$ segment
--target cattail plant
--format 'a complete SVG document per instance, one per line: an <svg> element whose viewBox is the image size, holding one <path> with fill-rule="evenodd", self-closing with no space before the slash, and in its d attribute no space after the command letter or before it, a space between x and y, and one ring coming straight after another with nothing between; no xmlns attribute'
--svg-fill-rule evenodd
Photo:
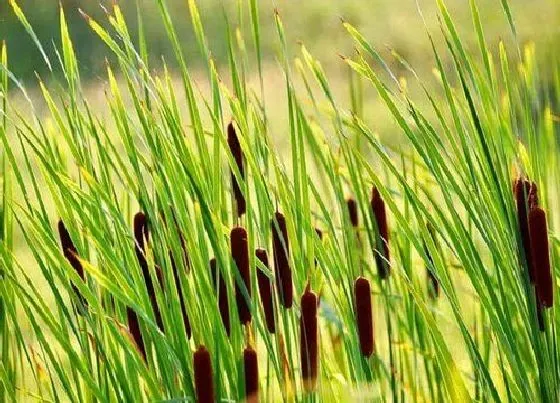
<svg viewBox="0 0 560 403"><path fill-rule="evenodd" d="M541 207L535 207L530 210L528 223L531 245L531 254L533 261L533 265L535 272L535 284L537 300L540 305L545 308L549 308L553 306L553 280L551 270L549 247L547 224L546 213Z"/></svg>
<svg viewBox="0 0 560 403"><path fill-rule="evenodd" d="M378 270L378 273L381 279L386 279L390 273L390 267L389 263L390 259L389 246L388 244L389 240L389 234L385 204L377 188L373 186L371 201L371 207L377 226L378 236L375 254L375 259Z"/></svg>
<svg viewBox="0 0 560 403"><path fill-rule="evenodd" d="M514 184L514 193L517 209L518 223L520 231L522 245L530 281L534 284L535 280L535 270L531 253L531 244L529 231L528 216L529 210L533 204L535 207L538 203L538 201L536 185L532 186L530 182L519 177Z"/></svg>
<svg viewBox="0 0 560 403"><path fill-rule="evenodd" d="M203 345L200 345L193 355L194 382L195 384L196 401L199 403L214 403L215 401L212 367L210 353Z"/></svg>
<svg viewBox="0 0 560 403"><path fill-rule="evenodd" d="M214 289L217 290L218 296L218 307L223 325L227 335L230 336L230 321L229 306L226 283L224 278L217 265L217 261L214 257L210 261L210 267L213 284Z"/></svg>
<svg viewBox="0 0 560 403"><path fill-rule="evenodd" d="M243 360L245 380L245 402L250 403L258 403L259 399L259 386L258 363L257 352L251 347L249 346L245 348L243 355Z"/></svg>
<svg viewBox="0 0 560 403"><path fill-rule="evenodd" d="M268 331L273 334L275 333L275 322L271 280L263 270L257 267L257 277L259 292L264 313L266 323ZM269 262L266 250L262 249L256 249L256 257L265 267L269 268Z"/></svg>
<svg viewBox="0 0 560 403"><path fill-rule="evenodd" d="M316 385L318 370L318 334L317 311L317 297L315 293L311 291L309 283L301 299L300 335L300 350L302 381L306 391L311 391L315 389Z"/></svg>
<svg viewBox="0 0 560 403"><path fill-rule="evenodd" d="M371 290L369 281L363 277L358 277L355 282L354 286L356 314L357 326L361 352L364 357L370 357L374 350L374 335L372 309Z"/></svg>
<svg viewBox="0 0 560 403"><path fill-rule="evenodd" d="M251 313L249 303L251 296L251 284L249 264L248 244L247 233L245 229L241 227L236 227L231 231L230 238L231 254L239 273L243 285L236 281L236 299L239 317L242 324L248 324L251 320ZM243 291L242 286L244 286L247 292L248 300L246 298Z"/></svg>
<svg viewBox="0 0 560 403"><path fill-rule="evenodd" d="M347 201L347 205L351 226L355 229L358 227L359 223L358 207L356 202L353 198L349 198Z"/></svg>
<svg viewBox="0 0 560 403"><path fill-rule="evenodd" d="M77 250L62 220L59 220L58 225L58 230L62 249L65 257L82 281L85 281L85 275L83 267L78 257ZM87 302L81 294L75 284L72 284L73 293L78 297L81 305L77 311L81 314L83 309L87 308Z"/></svg>
<svg viewBox="0 0 560 403"><path fill-rule="evenodd" d="M145 243L148 241L149 237L148 221L146 215L142 212L138 212L134 217L133 224L133 228L135 240L135 251L143 276L154 314L158 328L163 331L163 322L160 310L157 302L155 288L149 271L148 264L145 253ZM158 278L161 282L162 276L160 268L156 268Z"/></svg>
<svg viewBox="0 0 560 403"><path fill-rule="evenodd" d="M440 293L440 289L439 282L434 272L435 267L433 258L424 240L424 250L428 261L426 269L428 280L428 287L429 295L434 299L439 297ZM426 227L429 235L433 242L437 245L437 241L434 229L430 222L426 222Z"/></svg>
<svg viewBox="0 0 560 403"><path fill-rule="evenodd" d="M245 179L244 165L243 158L243 154L233 122L230 122L227 129L227 139L229 148L232 155L233 156L242 179ZM246 202L236 177L232 171L231 176L234 197L236 201L237 211L238 218L239 217L246 213Z"/></svg>
<svg viewBox="0 0 560 403"><path fill-rule="evenodd" d="M278 294L280 303L286 308L292 308L293 301L292 274L289 261L289 242L285 219L284 215L276 211L274 220L272 220L273 246L273 250L275 269L275 274Z"/></svg>
<svg viewBox="0 0 560 403"><path fill-rule="evenodd" d="M144 343L140 328L138 317L135 311L131 308L127 306L127 315L128 329L132 337L137 348L144 360L146 360L146 352Z"/></svg>

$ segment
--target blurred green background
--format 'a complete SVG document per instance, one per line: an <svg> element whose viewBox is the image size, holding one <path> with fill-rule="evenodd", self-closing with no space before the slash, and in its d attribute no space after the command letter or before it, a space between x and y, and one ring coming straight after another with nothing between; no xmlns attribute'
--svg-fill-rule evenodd
<svg viewBox="0 0 560 403"><path fill-rule="evenodd" d="M301 40L325 65L327 69L341 69L338 54L352 51L348 37L340 23L340 18L344 18L356 26L374 43L384 50L387 43L417 67L432 68L432 57L415 0L261 0L259 4L264 53L267 59L274 60L277 43L273 14L276 8L283 18L293 51L297 50L296 41ZM125 13L132 34L137 30L136 8L138 3L143 15L150 54L154 68L161 64L162 57L172 65L174 59L157 9L156 0L60 0L64 7L84 78L102 77L104 64L109 52L97 37L93 34L78 10L82 10L107 26L104 7L110 9L112 2L118 2ZM560 43L560 0L510 0L521 43L534 40L540 52L556 52ZM49 74L40 53L15 17L7 0L0 0L0 39L5 40L10 51L10 66L15 75L28 86L35 82L35 71L44 78ZM203 0L198 2L212 52L218 62L224 62L226 55L226 44L224 40L225 14L229 16L231 28L238 26L237 0ZM54 65L57 59L53 44L59 44L58 9L59 0L18 0ZM501 0L479 0L478 3L485 26L485 34L494 52L499 39L511 40L511 36L501 8ZM192 33L186 0L167 0L190 66L195 67L201 62ZM475 50L476 43L467 0L447 0L446 3L467 43ZM435 0L417 0L433 33L438 29L435 13ZM248 15L244 15L243 29L248 27ZM250 39L250 32L246 32L246 39Z"/></svg>

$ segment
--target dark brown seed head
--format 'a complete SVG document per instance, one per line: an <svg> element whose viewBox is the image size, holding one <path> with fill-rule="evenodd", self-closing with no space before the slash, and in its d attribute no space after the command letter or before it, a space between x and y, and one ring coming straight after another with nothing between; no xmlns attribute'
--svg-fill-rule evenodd
<svg viewBox="0 0 560 403"><path fill-rule="evenodd" d="M390 265L389 267L390 256L388 242L389 244L389 234L385 204L377 188L373 187L372 191L371 206L377 226L379 238L377 240L376 251L374 252L375 256L376 264L378 268L378 273L381 279L386 279L390 273Z"/></svg>
<svg viewBox="0 0 560 403"><path fill-rule="evenodd" d="M245 178L244 169L243 154L233 122L228 125L227 133L228 131L228 145L231 153L234 158L240 174L243 179ZM233 191L237 206L237 211L238 217L246 213L246 202L238 182L233 172L231 173Z"/></svg>
<svg viewBox="0 0 560 403"><path fill-rule="evenodd" d="M551 270L546 215L543 209L538 207L531 210L529 214L529 229L531 244L531 254L533 259L533 263L535 271L535 286L538 301L543 307L548 308L553 306L553 280Z"/></svg>
<svg viewBox="0 0 560 403"><path fill-rule="evenodd" d="M222 274L217 266L217 261L214 257L210 262L211 273L214 289L217 290L218 296L218 306L222 322L225 329L227 335L230 336L230 319L228 297L227 292L227 288L225 280Z"/></svg>
<svg viewBox="0 0 560 403"><path fill-rule="evenodd" d="M242 286L245 288L250 301L251 293L251 284L249 264L248 244L247 233L245 229L241 227L236 227L231 231L230 238L231 254L234 261L239 272L242 284L236 281L236 301L240 320L242 324L246 324L251 321L251 314L249 302L245 297Z"/></svg>
<svg viewBox="0 0 560 403"><path fill-rule="evenodd" d="M315 389L318 371L318 334L317 311L317 295L307 288L301 299L300 338L300 351L302 379L305 390L310 391Z"/></svg>
<svg viewBox="0 0 560 403"><path fill-rule="evenodd" d="M289 243L285 217L279 212L275 212L275 219L271 222L273 237L273 250L275 269L275 274L278 294L280 303L286 308L292 308L293 301L292 274L289 261Z"/></svg>
<svg viewBox="0 0 560 403"><path fill-rule="evenodd" d="M374 339L373 326L372 305L370 284L368 280L363 277L358 277L355 282L354 289L355 294L356 314L359 339L361 351L364 357L370 357L374 350Z"/></svg>
<svg viewBox="0 0 560 403"><path fill-rule="evenodd" d="M134 216L133 225L133 229L135 240L135 251L139 264L141 268L147 291L158 327L162 332L164 329L162 316L157 301L155 289L150 273L145 253L146 248L146 243L149 238L148 222L147 217L143 212L139 212ZM156 267L156 274L161 285L163 277L163 273L160 267Z"/></svg>
<svg viewBox="0 0 560 403"><path fill-rule="evenodd" d="M359 224L358 207L356 201L351 198L347 200L347 204L351 225L355 228L357 228Z"/></svg>
<svg viewBox="0 0 560 403"><path fill-rule="evenodd" d="M83 267L78 257L77 250L62 220L58 221L58 229L62 248L64 256L82 280L85 281L85 275ZM71 284L75 295L76 295L81 305L77 307L77 312L81 314L85 313L85 309L87 308L87 301L79 291L75 284Z"/></svg>
<svg viewBox="0 0 560 403"><path fill-rule="evenodd" d="M275 331L275 323L271 280L264 271L257 267L257 277L260 296L268 331L273 334ZM266 250L262 249L256 249L256 256L265 267L269 268L268 256Z"/></svg>
<svg viewBox="0 0 560 403"><path fill-rule="evenodd" d="M315 228L315 231L317 235L320 240L323 240L323 234L322 230L321 230L317 228Z"/></svg>
<svg viewBox="0 0 560 403"><path fill-rule="evenodd" d="M529 276L531 283L535 283L535 270L533 266L533 260L531 254L531 244L529 231L528 218L529 195L531 190L531 185L529 181L518 178L514 184L514 192L517 209L518 222L524 255L528 270ZM535 186L534 194L536 198L536 188Z"/></svg>
<svg viewBox="0 0 560 403"><path fill-rule="evenodd" d="M244 351L243 358L244 364L245 386L245 401L248 403L258 403L259 399L259 385L258 364L258 360L256 351L252 347L247 347Z"/></svg>
<svg viewBox="0 0 560 403"><path fill-rule="evenodd" d="M196 399L197 403L215 403L213 379L212 367L210 354L206 348L201 345L193 355L193 361L194 375Z"/></svg>
<svg viewBox="0 0 560 403"><path fill-rule="evenodd" d="M135 311L131 308L127 306L127 316L128 328L131 335L135 343L137 348L141 355L144 360L146 360L146 352L140 328L138 317Z"/></svg>

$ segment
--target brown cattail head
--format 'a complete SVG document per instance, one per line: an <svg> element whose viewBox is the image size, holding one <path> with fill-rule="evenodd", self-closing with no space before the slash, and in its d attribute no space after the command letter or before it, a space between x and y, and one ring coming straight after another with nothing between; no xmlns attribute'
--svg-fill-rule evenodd
<svg viewBox="0 0 560 403"><path fill-rule="evenodd" d="M372 309L371 290L369 281L363 277L358 277L355 282L354 286L356 310L357 325L361 351L364 357L370 357L374 350L374 337L373 322Z"/></svg>
<svg viewBox="0 0 560 403"><path fill-rule="evenodd" d="M533 259L531 255L531 244L529 231L528 216L529 206L531 205L530 199L531 189L533 189L532 203L537 203L538 201L536 186L532 187L529 181L518 178L514 184L514 192L517 209L518 222L525 259L527 264L530 281L534 284L535 280L535 269L533 265Z"/></svg>
<svg viewBox="0 0 560 403"><path fill-rule="evenodd" d="M146 360L146 352L140 328L138 317L135 311L131 308L127 306L127 316L128 328L131 335L137 348L144 360Z"/></svg>
<svg viewBox="0 0 560 403"><path fill-rule="evenodd" d="M59 220L58 225L58 230L61 244L64 256L76 272L79 277L85 282L85 275L83 267L78 257L77 250L62 220ZM87 308L87 302L81 294L76 286L73 283L72 286L74 293L78 298L82 306L78 310L78 312L82 313L82 308Z"/></svg>
<svg viewBox="0 0 560 403"><path fill-rule="evenodd" d="M347 201L347 205L351 224L354 228L357 228L359 224L358 206L355 200L351 198L350 197Z"/></svg>
<svg viewBox="0 0 560 403"><path fill-rule="evenodd" d="M264 271L257 267L257 277L260 296L268 331L273 334L275 333L275 322L272 289L272 284L269 278ZM256 256L263 265L268 268L270 267L266 250L262 249L256 249Z"/></svg>
<svg viewBox="0 0 560 403"><path fill-rule="evenodd" d="M133 229L135 240L135 250L138 261L141 268L148 295L151 303L157 325L160 330L164 331L162 316L157 301L155 289L149 270L145 252L146 243L149 238L148 220L146 215L142 212L138 212L134 217L133 224ZM160 267L156 267L157 276L161 283L163 276L163 274Z"/></svg>
<svg viewBox="0 0 560 403"><path fill-rule="evenodd" d="M275 219L271 222L273 237L273 251L275 268L275 272L277 288L280 303L286 308L292 308L293 301L292 274L289 261L289 242L285 219L284 215L279 212L275 212Z"/></svg>
<svg viewBox="0 0 560 403"><path fill-rule="evenodd" d="M215 403L214 391L212 367L210 353L202 344L193 355L193 361L194 375L196 399L197 403Z"/></svg>
<svg viewBox="0 0 560 403"><path fill-rule="evenodd" d="M323 234L322 230L318 229L320 228L315 228L315 231L317 235L320 240L323 240Z"/></svg>
<svg viewBox="0 0 560 403"><path fill-rule="evenodd" d="M210 261L210 265L211 273L214 289L217 290L218 296L218 306L222 322L225 329L227 335L230 336L230 323L229 304L228 299L226 282L217 265L217 261L214 257Z"/></svg>
<svg viewBox="0 0 560 403"><path fill-rule="evenodd" d="M386 279L390 273L390 266L388 262L390 261L390 256L388 243L389 241L389 234L385 204L377 188L373 186L371 201L371 206L377 226L379 238L378 237L375 253L374 251L376 263L378 269L378 273L381 279Z"/></svg>
<svg viewBox="0 0 560 403"><path fill-rule="evenodd" d="M248 403L258 403L259 399L259 385L258 364L258 360L256 351L249 346L244 350L243 357L244 366L245 384L245 401Z"/></svg>
<svg viewBox="0 0 560 403"><path fill-rule="evenodd" d="M316 385L318 370L318 334L317 311L317 298L316 294L312 292L308 286L301 299L300 335L301 370L303 383L305 390L310 391L314 390Z"/></svg>
<svg viewBox="0 0 560 403"><path fill-rule="evenodd" d="M548 235L546 213L542 208L537 207L532 209L529 214L529 229L531 245L531 253L533 260L533 264L535 272L535 284L537 299L540 305L546 308L552 307L553 303L553 280L551 270Z"/></svg>
<svg viewBox="0 0 560 403"><path fill-rule="evenodd" d="M245 229L241 227L236 227L231 231L230 238L231 254L234 261L239 272L240 277L248 295L249 301L245 298L242 286L237 280L236 283L236 299L239 317L242 324L248 324L251 320L251 314L249 302L251 297L251 284L249 264L248 244L247 233Z"/></svg>
<svg viewBox="0 0 560 403"><path fill-rule="evenodd" d="M243 156L242 150L239 141L233 122L228 125L227 131L228 135L228 145L231 153L234 158L240 174L243 179L245 178ZM232 171L231 175L233 191L237 207L237 213L239 217L246 213L246 202L238 182Z"/></svg>

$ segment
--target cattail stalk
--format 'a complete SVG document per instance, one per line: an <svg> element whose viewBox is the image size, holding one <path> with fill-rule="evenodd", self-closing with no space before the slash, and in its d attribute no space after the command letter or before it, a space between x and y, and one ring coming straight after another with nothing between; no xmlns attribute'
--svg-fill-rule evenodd
<svg viewBox="0 0 560 403"><path fill-rule="evenodd" d="M257 274L258 286L264 313L266 323L268 331L273 334L275 333L275 322L272 291L272 284L269 277L267 275L261 268L257 268ZM256 258L266 267L269 268L268 256L266 250L262 249L256 249Z"/></svg>
<svg viewBox="0 0 560 403"><path fill-rule="evenodd" d="M259 385L258 364L258 360L256 351L249 346L244 350L243 357L244 368L245 382L245 401L248 403L258 403L259 399Z"/></svg>
<svg viewBox="0 0 560 403"><path fill-rule="evenodd" d="M546 213L542 208L536 207L529 212L529 230L531 245L531 252L535 274L535 284L537 299L539 303L542 307L549 308L553 306L553 280L551 270L549 246Z"/></svg>
<svg viewBox="0 0 560 403"><path fill-rule="evenodd" d="M210 261L210 267L213 284L214 289L217 290L218 296L218 307L223 325L227 335L230 336L230 323L229 304L228 299L226 282L217 265L217 261L214 257Z"/></svg>
<svg viewBox="0 0 560 403"><path fill-rule="evenodd" d="M227 130L228 138L227 138L230 151L233 156L242 179L245 179L244 165L243 158L243 154L233 122L231 122L228 126ZM233 192L236 202L238 218L239 217L246 213L246 202L236 177L232 171L231 177Z"/></svg>
<svg viewBox="0 0 560 403"><path fill-rule="evenodd" d="M373 186L371 201L371 207L377 224L378 234L379 235L376 247L375 255L375 259L378 270L378 273L381 279L386 279L390 273L390 267L389 263L390 259L389 246L388 244L389 240L389 234L385 204L377 188Z"/></svg>
<svg viewBox="0 0 560 403"><path fill-rule="evenodd" d="M361 352L364 357L370 357L374 350L374 339L373 322L372 309L371 290L369 281L363 277L358 277L355 282L354 286L357 324Z"/></svg>
<svg viewBox="0 0 560 403"><path fill-rule="evenodd" d="M135 311L131 308L127 306L127 316L128 328L137 348L144 360L146 360L146 352L144 343L140 328L138 317Z"/></svg>
<svg viewBox="0 0 560 403"><path fill-rule="evenodd" d="M248 324L251 320L251 313L249 303L251 296L251 284L249 264L248 244L247 233L245 229L241 227L236 227L231 231L230 238L231 254L239 273L242 283L241 285L237 280L236 283L236 299L239 317L242 324ZM245 287L249 300L246 299L243 290L243 286Z"/></svg>
<svg viewBox="0 0 560 403"><path fill-rule="evenodd" d="M163 331L163 322L160 310L157 301L155 289L149 270L148 264L145 253L145 242L147 242L149 238L148 221L146 215L139 211L134 217L133 224L133 228L135 240L135 251L143 276L154 314L158 328ZM162 277L161 268L156 268L158 278L161 282Z"/></svg>
<svg viewBox="0 0 560 403"><path fill-rule="evenodd" d="M212 367L210 353L202 344L193 355L193 362L196 399L197 403L215 403L215 402Z"/></svg>
<svg viewBox="0 0 560 403"><path fill-rule="evenodd" d="M292 274L289 261L289 242L285 219L284 215L279 212L275 212L275 219L271 222L273 237L273 250L275 269L275 274L278 294L280 303L286 308L291 308L293 304Z"/></svg>
<svg viewBox="0 0 560 403"><path fill-rule="evenodd" d="M301 299L300 335L300 348L301 368L303 384L306 391L311 391L315 389L316 385L318 370L318 334L317 311L317 295L311 291L308 285Z"/></svg>
<svg viewBox="0 0 560 403"><path fill-rule="evenodd" d="M79 260L77 250L71 238L69 233L61 219L58 223L58 230L62 249L65 257L82 281L85 281L85 275L84 270L82 264ZM81 313L83 309L87 308L87 302L80 292L75 284L72 284L72 288L74 293L78 298L80 302L81 306L77 311Z"/></svg>
<svg viewBox="0 0 560 403"><path fill-rule="evenodd" d="M536 207L538 201L536 185L533 187L529 181L518 178L514 184L514 192L517 209L518 223L520 231L522 245L527 266L530 281L533 285L535 282L535 270L531 253L531 243L529 230L528 215L529 210L532 204Z"/></svg>

